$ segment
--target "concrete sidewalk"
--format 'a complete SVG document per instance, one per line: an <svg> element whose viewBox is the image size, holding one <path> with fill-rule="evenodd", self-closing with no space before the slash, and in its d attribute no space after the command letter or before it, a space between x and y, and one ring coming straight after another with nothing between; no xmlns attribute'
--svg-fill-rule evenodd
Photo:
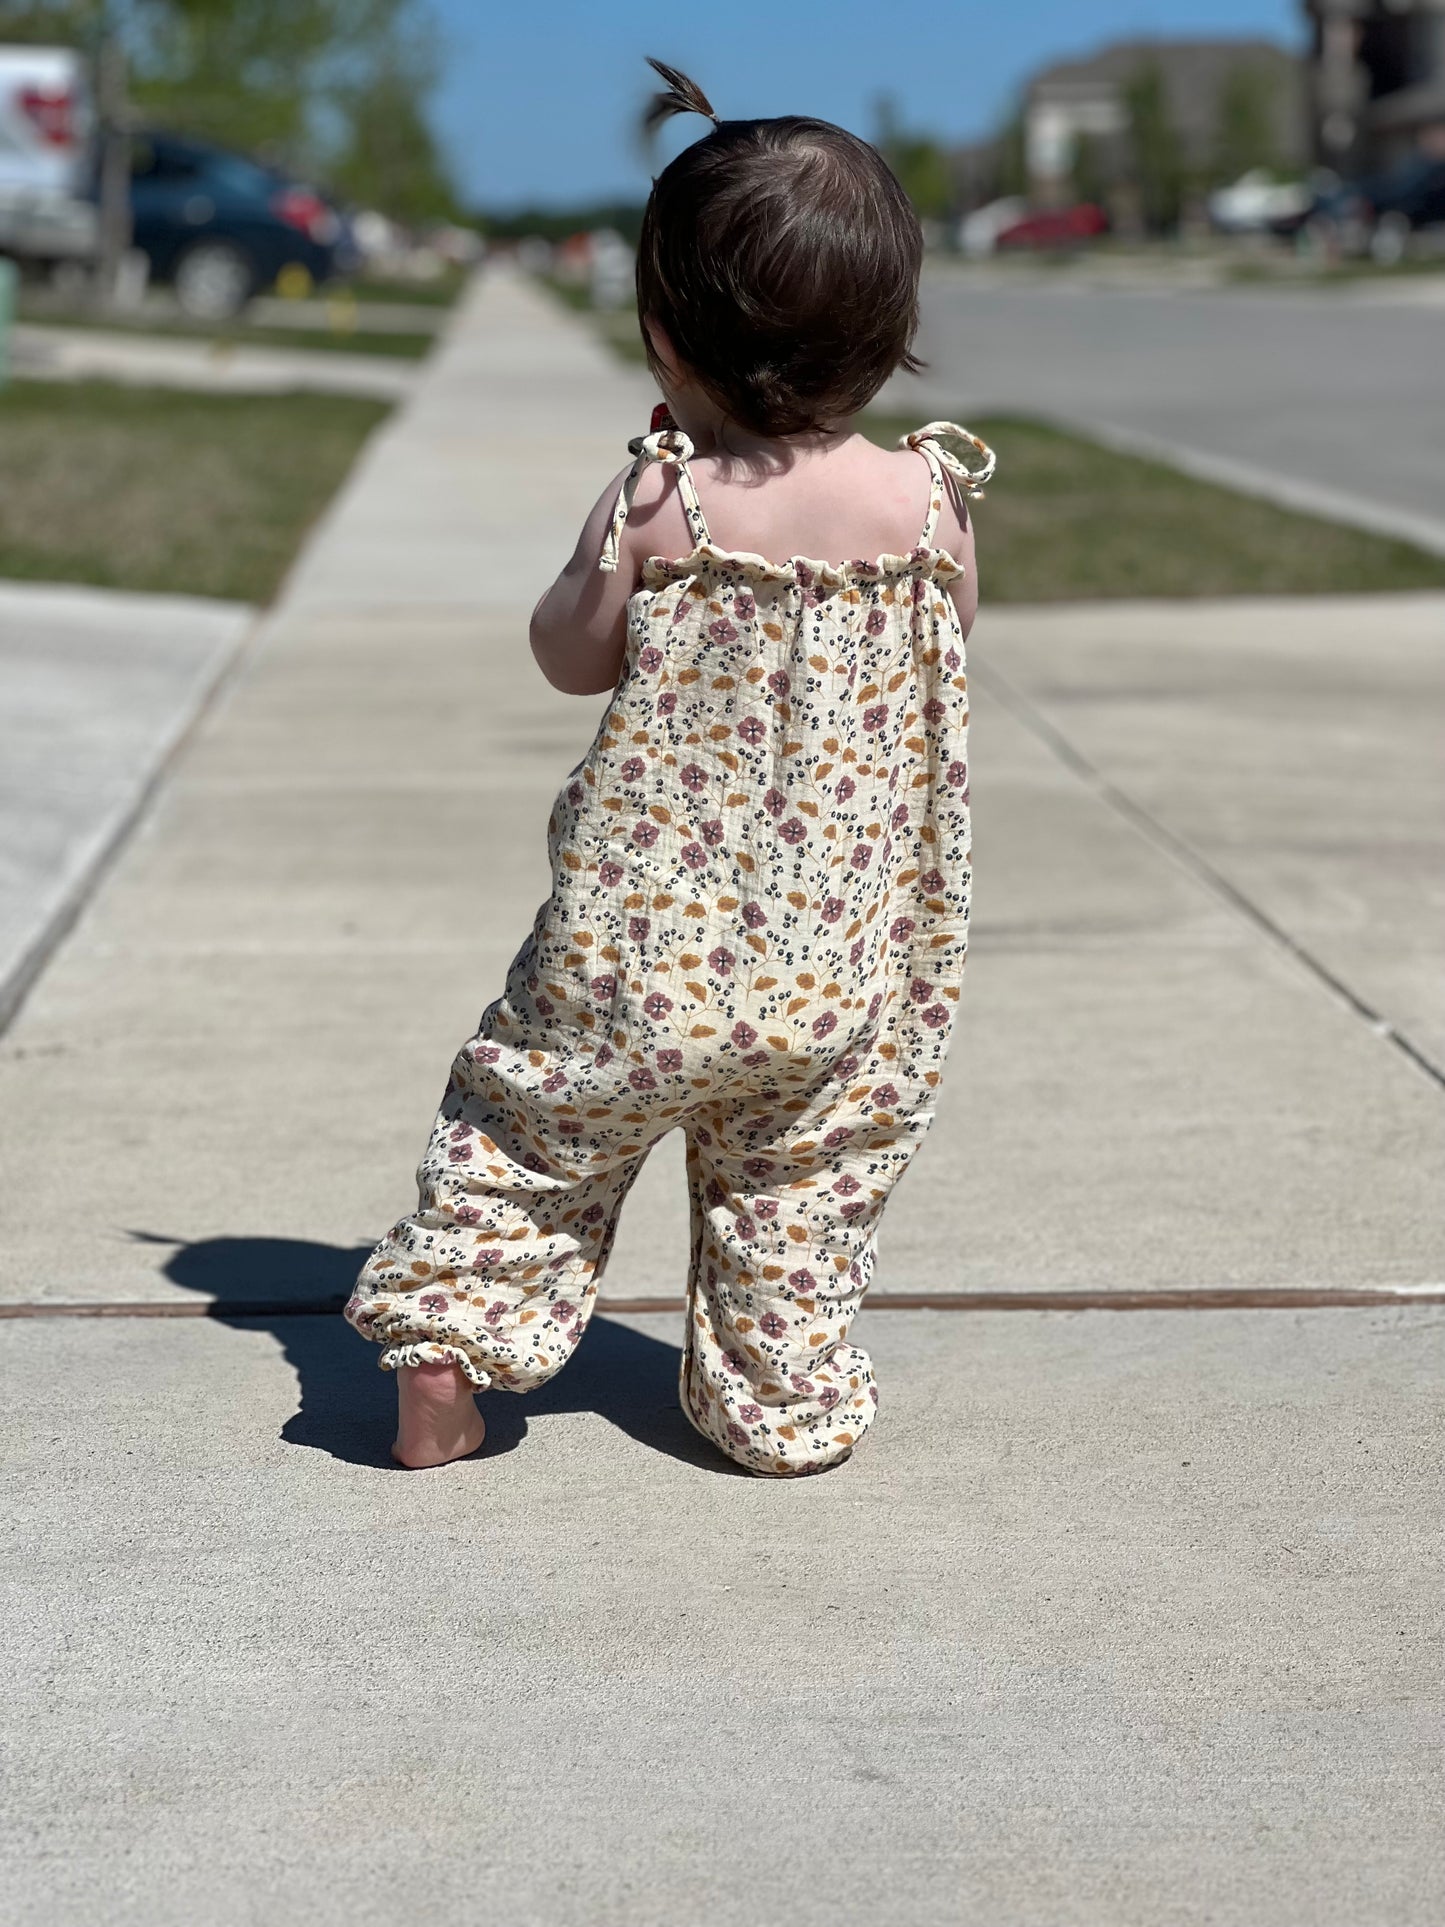
<svg viewBox="0 0 1445 1927"><path fill-rule="evenodd" d="M729 1475L675 1413L676 1319L605 1316L570 1370L536 1401L493 1401L494 1454L471 1466L406 1477L385 1467L387 1384L339 1323L285 1312L345 1287L362 1249L399 1211L452 1053L491 996L545 886L545 810L601 709L548 692L526 654L525 617L650 408L650 391L530 288L501 276L479 284L407 407L378 433L255 646L0 1048L0 1295L12 1304L224 1302L221 1318L34 1319L0 1325L13 1489L5 1623L24 1764L12 1803L10 1892L26 1922L400 1922L423 1904L521 1923L677 1922L737 1904L811 1924L863 1905L886 1921L1432 1927L1445 1903L1438 1844L1440 1307L959 1314L887 1308L901 1293L1233 1289L1439 1286L1445 1032L1431 970L1440 598L991 612L973 643L979 910L960 1040L936 1130L891 1212L866 1340L879 1359L885 1410L866 1453L833 1477L781 1488ZM680 1292L687 1251L680 1160L670 1139L632 1194L606 1286L615 1299Z"/></svg>
<svg viewBox="0 0 1445 1927"><path fill-rule="evenodd" d="M11 373L18 379L60 381L104 380L164 387L253 394L309 390L394 400L410 396L420 381L419 362L398 357L341 350L278 347L263 342L256 345L60 325L19 323L11 330Z"/></svg>

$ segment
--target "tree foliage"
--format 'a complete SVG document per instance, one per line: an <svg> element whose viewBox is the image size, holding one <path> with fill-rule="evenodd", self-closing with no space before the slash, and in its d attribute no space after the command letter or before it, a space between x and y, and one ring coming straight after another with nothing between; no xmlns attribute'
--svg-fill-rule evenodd
<svg viewBox="0 0 1445 1927"><path fill-rule="evenodd" d="M435 45L419 0L0 0L0 38L47 41L93 50L103 31L119 33L128 55L132 104L143 118L258 153L274 162L328 176L357 197L405 220L447 215L454 201L446 166L424 111L436 72Z"/></svg>
<svg viewBox="0 0 1445 1927"><path fill-rule="evenodd" d="M1237 61L1228 71L1219 91L1213 172L1218 180L1230 182L1253 168L1277 169L1280 157L1270 75L1258 64Z"/></svg>
<svg viewBox="0 0 1445 1927"><path fill-rule="evenodd" d="M1163 71L1157 61L1141 63L1124 87L1131 174L1145 227L1154 234L1170 231L1178 225L1184 199L1186 168L1182 145L1172 118Z"/></svg>

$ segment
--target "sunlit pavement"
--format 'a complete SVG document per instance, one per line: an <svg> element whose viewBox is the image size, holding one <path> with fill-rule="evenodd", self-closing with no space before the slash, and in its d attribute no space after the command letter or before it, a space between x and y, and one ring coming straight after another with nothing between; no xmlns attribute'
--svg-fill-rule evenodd
<svg viewBox="0 0 1445 1927"><path fill-rule="evenodd" d="M401 1922L423 1904L519 1923L679 1922L736 1906L819 1924L860 1906L889 1922L1432 1924L1437 1920L1441 1307L1355 1298L1440 1284L1445 1031L1431 959L1439 825L1431 742L1444 597L1132 606L987 614L973 641L978 919L960 1037L936 1128L885 1227L878 1302L858 1327L879 1362L884 1403L866 1450L827 1478L779 1486L736 1475L688 1432L673 1404L680 1319L604 1312L575 1364L536 1401L492 1400L493 1454L445 1473L396 1473L385 1463L387 1383L339 1320L296 1314L342 1289L360 1251L402 1209L439 1087L545 890L544 815L601 708L548 692L526 654L525 615L649 411L648 389L535 292L501 278L479 290L409 406L376 437L259 639L3 1042L1 1290L12 1306L213 1307L218 1316L27 1317L4 1325L13 1737L25 1764L9 1806L10 1909L25 1922ZM670 1141L633 1193L606 1286L617 1300L679 1293L687 1250L679 1161ZM1068 1291L1080 1305L1209 1289L1221 1309L900 1310L888 1296Z"/></svg>

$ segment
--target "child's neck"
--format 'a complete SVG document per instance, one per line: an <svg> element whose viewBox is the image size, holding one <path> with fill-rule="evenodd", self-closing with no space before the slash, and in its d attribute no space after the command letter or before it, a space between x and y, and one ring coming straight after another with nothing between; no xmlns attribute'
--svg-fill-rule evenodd
<svg viewBox="0 0 1445 1927"><path fill-rule="evenodd" d="M727 416L707 395L691 385L665 396L672 418L692 442L697 456L725 455L745 464L768 468L789 466L800 456L837 447L850 434L850 424L844 420L803 434L781 437L764 437L752 433Z"/></svg>

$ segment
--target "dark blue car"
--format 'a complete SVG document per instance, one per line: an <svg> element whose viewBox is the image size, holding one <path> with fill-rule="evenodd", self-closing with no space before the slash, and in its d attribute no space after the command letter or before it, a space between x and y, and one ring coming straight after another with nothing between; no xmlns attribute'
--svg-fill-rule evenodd
<svg viewBox="0 0 1445 1927"><path fill-rule="evenodd" d="M284 269L297 268L318 285L349 266L346 229L338 211L313 190L245 156L198 139L158 132L137 135L133 143L131 194L133 245L148 256L152 279L173 284L180 307L197 318L222 319L238 313L254 295L272 286Z"/></svg>

